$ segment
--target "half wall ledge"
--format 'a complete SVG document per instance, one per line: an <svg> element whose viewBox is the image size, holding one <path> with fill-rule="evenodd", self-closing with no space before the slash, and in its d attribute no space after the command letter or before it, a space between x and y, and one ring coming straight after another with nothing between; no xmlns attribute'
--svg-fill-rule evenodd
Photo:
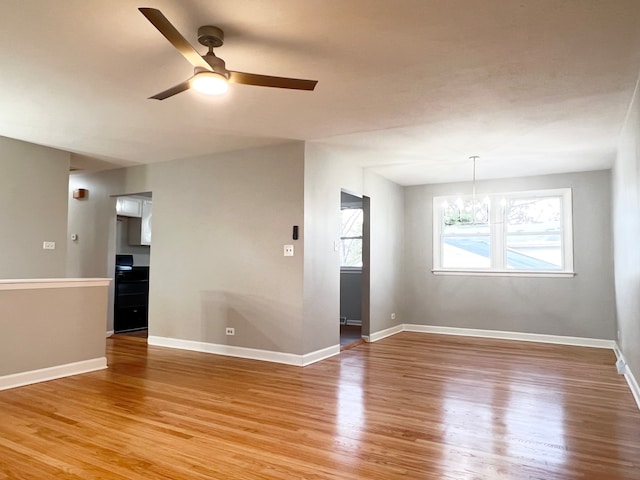
<svg viewBox="0 0 640 480"><path fill-rule="evenodd" d="M106 346L104 338L108 311L108 290L111 279L106 278L52 278L48 279L22 279L0 280L0 379L0 389L6 389L98 369L106 367Z"/></svg>

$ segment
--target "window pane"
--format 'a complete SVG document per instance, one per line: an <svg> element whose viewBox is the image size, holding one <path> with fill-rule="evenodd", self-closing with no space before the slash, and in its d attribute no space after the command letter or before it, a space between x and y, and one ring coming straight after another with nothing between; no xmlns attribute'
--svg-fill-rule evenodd
<svg viewBox="0 0 640 480"><path fill-rule="evenodd" d="M523 198L509 199L507 207L507 233L525 232L530 233L557 232L561 232L561 216L562 214L560 197L544 197L540 198Z"/></svg>
<svg viewBox="0 0 640 480"><path fill-rule="evenodd" d="M560 234L550 234L546 235L507 235L507 245L506 260L508 269L535 270L557 270L562 268L562 247Z"/></svg>
<svg viewBox="0 0 640 480"><path fill-rule="evenodd" d="M484 201L476 200L474 209L473 199L469 198L464 199L460 198L442 204L443 211L443 232L445 235L456 234L489 234L489 203Z"/></svg>
<svg viewBox="0 0 640 480"><path fill-rule="evenodd" d="M363 219L363 209L341 209L342 219L341 237L362 237Z"/></svg>
<svg viewBox="0 0 640 480"><path fill-rule="evenodd" d="M341 266L348 267L362 267L362 239L341 239Z"/></svg>
<svg viewBox="0 0 640 480"><path fill-rule="evenodd" d="M440 270L483 270L499 272L569 272L573 271L571 204L571 188L558 188L545 190L491 194L433 197L433 272Z"/></svg>
<svg viewBox="0 0 640 480"><path fill-rule="evenodd" d="M448 268L475 269L487 269L491 267L491 252L490 237L487 235L477 236L455 237L444 237L442 248L442 268Z"/></svg>
<svg viewBox="0 0 640 480"><path fill-rule="evenodd" d="M490 225L487 223L478 223L474 224L463 224L447 226L444 227L443 232L446 235L486 235L490 234Z"/></svg>
<svg viewBox="0 0 640 480"><path fill-rule="evenodd" d="M341 266L346 267L362 267L362 243L363 221L363 209L351 208L353 209L343 209L341 212L342 216L341 235Z"/></svg>

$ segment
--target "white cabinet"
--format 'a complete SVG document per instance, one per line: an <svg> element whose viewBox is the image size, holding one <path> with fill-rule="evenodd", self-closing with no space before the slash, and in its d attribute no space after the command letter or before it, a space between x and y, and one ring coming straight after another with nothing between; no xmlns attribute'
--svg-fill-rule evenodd
<svg viewBox="0 0 640 480"><path fill-rule="evenodd" d="M117 200L116 207L117 215L131 217L142 218L142 213L143 201L141 198L131 197L118 197Z"/></svg>
<svg viewBox="0 0 640 480"><path fill-rule="evenodd" d="M128 223L129 227L129 245L151 245L152 221L152 200L141 200L141 218L130 218Z"/></svg>

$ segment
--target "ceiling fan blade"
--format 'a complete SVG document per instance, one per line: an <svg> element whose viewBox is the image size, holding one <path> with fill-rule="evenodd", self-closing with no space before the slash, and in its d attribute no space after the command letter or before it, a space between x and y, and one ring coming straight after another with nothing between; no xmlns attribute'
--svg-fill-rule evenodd
<svg viewBox="0 0 640 480"><path fill-rule="evenodd" d="M229 82L249 85L281 88L303 90L312 91L318 82L314 80L309 80L288 78L254 74L234 71L229 71Z"/></svg>
<svg viewBox="0 0 640 480"><path fill-rule="evenodd" d="M151 8L139 8L139 10L149 21L194 67L200 67L212 72L212 68L193 47L178 31L159 10Z"/></svg>
<svg viewBox="0 0 640 480"><path fill-rule="evenodd" d="M150 99L163 100L177 94L182 92L190 88L190 80L188 80L155 95L148 98Z"/></svg>

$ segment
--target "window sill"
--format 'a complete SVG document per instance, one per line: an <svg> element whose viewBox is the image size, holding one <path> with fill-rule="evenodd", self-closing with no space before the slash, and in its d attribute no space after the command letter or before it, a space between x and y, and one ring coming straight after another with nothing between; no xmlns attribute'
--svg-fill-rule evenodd
<svg viewBox="0 0 640 480"><path fill-rule="evenodd" d="M342 266L340 269L341 273L361 273L362 271L362 267L349 267Z"/></svg>
<svg viewBox="0 0 640 480"><path fill-rule="evenodd" d="M506 271L484 270L451 270L433 269L432 272L434 275L467 276L489 276L512 277L534 277L557 278L571 278L575 276L576 272L568 272L564 271L560 272L549 272L533 271L529 272L525 271Z"/></svg>

